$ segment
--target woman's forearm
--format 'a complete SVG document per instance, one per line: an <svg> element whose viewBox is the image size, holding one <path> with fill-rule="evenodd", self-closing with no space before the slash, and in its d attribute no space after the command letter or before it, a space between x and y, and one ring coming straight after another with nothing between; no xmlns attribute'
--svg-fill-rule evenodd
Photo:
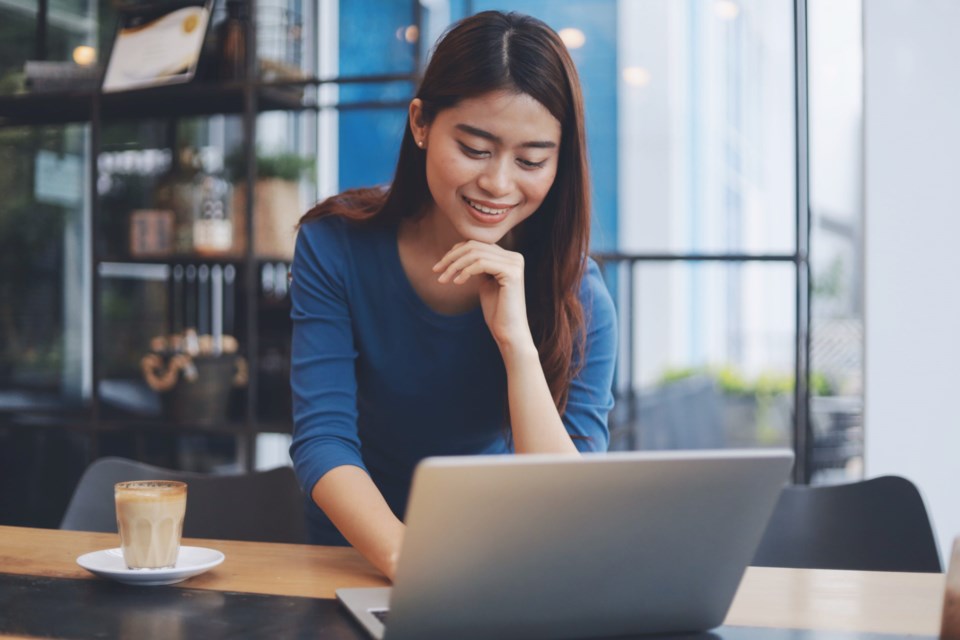
<svg viewBox="0 0 960 640"><path fill-rule="evenodd" d="M501 347L507 374L508 398L510 418L515 452L520 453L578 453L559 415L543 371L536 348L531 343L521 348Z"/></svg>
<svg viewBox="0 0 960 640"><path fill-rule="evenodd" d="M369 561L392 581L395 575L404 533L406 527L393 513L380 492L367 473L360 467L345 465L330 470L317 482L312 491L312 499L320 507L346 539Z"/></svg>

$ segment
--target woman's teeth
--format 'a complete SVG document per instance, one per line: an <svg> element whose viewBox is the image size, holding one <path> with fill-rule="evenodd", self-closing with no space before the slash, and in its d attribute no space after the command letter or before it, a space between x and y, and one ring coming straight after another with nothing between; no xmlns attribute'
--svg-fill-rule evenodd
<svg viewBox="0 0 960 640"><path fill-rule="evenodd" d="M487 215L500 215L508 211L511 207L506 207L498 209L495 209L483 206L468 199L469 198L464 197L464 201L470 206L476 210Z"/></svg>

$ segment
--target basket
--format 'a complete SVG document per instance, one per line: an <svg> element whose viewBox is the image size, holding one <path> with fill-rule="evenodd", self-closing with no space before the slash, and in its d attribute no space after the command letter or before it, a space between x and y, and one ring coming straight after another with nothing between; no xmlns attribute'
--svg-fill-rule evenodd
<svg viewBox="0 0 960 640"><path fill-rule="evenodd" d="M246 385L248 376L245 358L235 354L187 356L180 354L161 364L155 354L144 359L143 368L151 387L159 391L165 418L178 423L191 423L209 425L220 424L226 421L228 403L232 389Z"/></svg>

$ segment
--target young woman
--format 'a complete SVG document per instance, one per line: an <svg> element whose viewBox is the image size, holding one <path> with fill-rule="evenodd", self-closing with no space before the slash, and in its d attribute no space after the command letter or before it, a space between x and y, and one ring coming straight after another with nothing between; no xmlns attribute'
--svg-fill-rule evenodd
<svg viewBox="0 0 960 640"><path fill-rule="evenodd" d="M582 97L575 67L558 35L540 21L523 15L484 12L458 22L439 40L410 110L394 179L388 189L352 190L321 203L302 218L292 271L294 437L290 455L309 500L308 517L313 543L352 544L392 580L404 533L403 517L415 463L427 456L488 453L569 452L606 450L616 343L615 311L595 263L588 258L590 214Z"/></svg>

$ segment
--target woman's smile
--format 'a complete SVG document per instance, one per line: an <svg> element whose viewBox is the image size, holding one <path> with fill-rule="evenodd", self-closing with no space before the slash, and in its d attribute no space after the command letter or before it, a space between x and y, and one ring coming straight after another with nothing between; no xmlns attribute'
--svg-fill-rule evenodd
<svg viewBox="0 0 960 640"><path fill-rule="evenodd" d="M497 224L507 217L510 212L516 205L512 204L507 205L490 203L485 201L472 199L462 195L462 200L466 203L471 212L477 220L484 224Z"/></svg>

